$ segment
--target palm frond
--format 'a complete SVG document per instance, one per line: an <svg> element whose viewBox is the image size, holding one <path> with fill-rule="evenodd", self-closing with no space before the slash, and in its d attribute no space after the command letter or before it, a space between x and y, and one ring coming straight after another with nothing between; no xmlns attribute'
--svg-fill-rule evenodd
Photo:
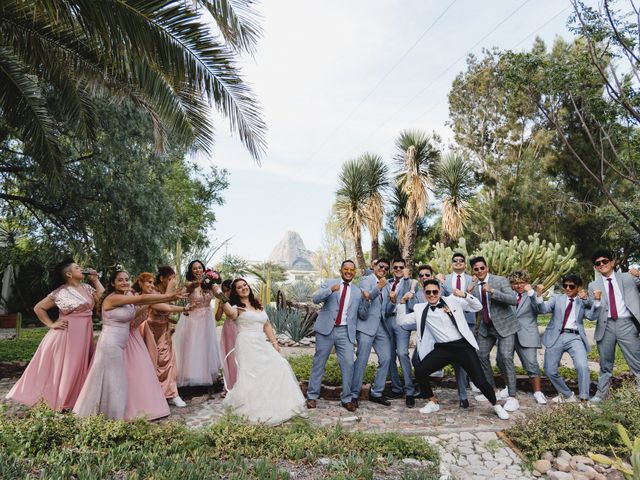
<svg viewBox="0 0 640 480"><path fill-rule="evenodd" d="M204 6L216 20L217 25L225 39L225 41L235 49L253 54L255 50L255 45L262 34L262 30L259 23L259 19L252 7L254 3L252 0L203 0Z"/></svg>

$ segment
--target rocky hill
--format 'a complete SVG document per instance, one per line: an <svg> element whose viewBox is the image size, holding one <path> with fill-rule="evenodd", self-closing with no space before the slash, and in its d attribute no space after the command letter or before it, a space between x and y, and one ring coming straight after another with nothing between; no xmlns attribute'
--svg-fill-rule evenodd
<svg viewBox="0 0 640 480"><path fill-rule="evenodd" d="M312 262L313 256L313 252L307 250L301 237L297 232L291 231L287 231L281 241L275 246L268 260L282 265L286 268L292 270L303 270L308 271L315 270Z"/></svg>

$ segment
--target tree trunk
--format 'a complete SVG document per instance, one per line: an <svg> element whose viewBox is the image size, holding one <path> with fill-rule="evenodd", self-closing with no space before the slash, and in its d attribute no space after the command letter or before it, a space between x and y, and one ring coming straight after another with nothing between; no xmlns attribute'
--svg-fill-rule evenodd
<svg viewBox="0 0 640 480"><path fill-rule="evenodd" d="M378 238L372 238L371 245L371 253L370 260L372 261L379 258L379 243Z"/></svg>
<svg viewBox="0 0 640 480"><path fill-rule="evenodd" d="M360 271L363 276L366 269L365 259L363 250L362 245L361 238L357 238L353 240L356 253L356 259L357 267Z"/></svg>
<svg viewBox="0 0 640 480"><path fill-rule="evenodd" d="M413 271L415 253L415 249L417 237L417 217L414 217L409 224L406 235L404 245L402 252L403 254L403 258L406 263L406 267Z"/></svg>

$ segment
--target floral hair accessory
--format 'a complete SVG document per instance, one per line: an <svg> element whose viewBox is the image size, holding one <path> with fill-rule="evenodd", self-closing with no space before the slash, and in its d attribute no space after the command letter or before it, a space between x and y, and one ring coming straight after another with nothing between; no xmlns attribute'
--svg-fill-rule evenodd
<svg viewBox="0 0 640 480"><path fill-rule="evenodd" d="M113 272L126 272L126 270L122 264L120 263L115 263L111 268Z"/></svg>
<svg viewBox="0 0 640 480"><path fill-rule="evenodd" d="M206 269L204 273L203 277L201 281L201 288L204 290L211 290L214 284L221 284L222 280L220 275L216 270Z"/></svg>

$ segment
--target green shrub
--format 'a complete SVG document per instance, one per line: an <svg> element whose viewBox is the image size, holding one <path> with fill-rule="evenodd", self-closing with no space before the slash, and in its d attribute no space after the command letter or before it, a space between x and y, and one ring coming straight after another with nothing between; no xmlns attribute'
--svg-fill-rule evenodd
<svg viewBox="0 0 640 480"><path fill-rule="evenodd" d="M318 457L330 457L345 467L338 470L349 475L342 478L362 478L357 475L350 475L349 465L356 463L379 465L382 457L383 463L407 457L430 461L437 465L437 452L420 438L393 434L348 433L339 427L329 428L317 427L300 418L277 428L260 425L250 425L229 415L209 428L194 430L173 422L161 423L112 421L99 417L80 419L70 414L55 413L43 405L32 410L23 418L0 416L0 478L152 478L156 479L243 478L288 478L288 474L273 464L278 461L313 463Z"/></svg>
<svg viewBox="0 0 640 480"><path fill-rule="evenodd" d="M287 358L295 374L299 381L308 381L310 377L313 359L313 355L305 355L295 356ZM340 386L342 383L342 377L339 365L335 354L331 354L327 362L325 371L322 382L323 384L333 386ZM373 383L377 366L374 364L368 364L365 371L363 383Z"/></svg>
<svg viewBox="0 0 640 480"><path fill-rule="evenodd" d="M42 339L49 329L45 327L25 329L22 330L20 339L6 340L0 340L0 361L29 361L33 356Z"/></svg>
<svg viewBox="0 0 640 480"><path fill-rule="evenodd" d="M609 452L613 449L616 454L624 454L625 448L613 424L621 423L632 437L640 434L640 397L634 383L628 383L620 388L612 390L610 398L600 404L598 409L586 408L579 404L565 404L558 408L544 410L514 425L507 433L518 448L531 460L539 459L546 450L554 452L563 449L573 454L585 455L589 452Z"/></svg>

